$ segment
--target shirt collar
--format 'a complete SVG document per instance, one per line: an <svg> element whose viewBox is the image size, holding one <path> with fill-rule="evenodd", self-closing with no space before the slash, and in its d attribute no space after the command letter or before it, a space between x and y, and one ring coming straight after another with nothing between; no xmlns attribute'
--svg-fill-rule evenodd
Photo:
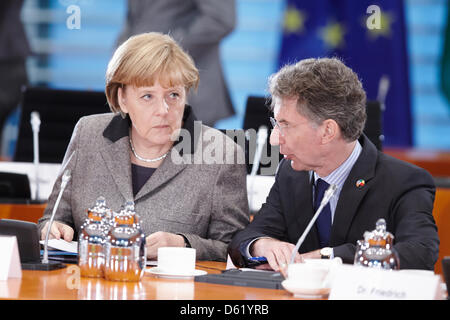
<svg viewBox="0 0 450 320"><path fill-rule="evenodd" d="M352 152L348 158L337 168L326 177L321 177L315 172L311 171L310 173L314 178L314 185L319 178L325 181L329 184L334 184L340 189L341 189L347 178L350 172L357 160L362 151L362 147L359 141L357 140L354 148Z"/></svg>

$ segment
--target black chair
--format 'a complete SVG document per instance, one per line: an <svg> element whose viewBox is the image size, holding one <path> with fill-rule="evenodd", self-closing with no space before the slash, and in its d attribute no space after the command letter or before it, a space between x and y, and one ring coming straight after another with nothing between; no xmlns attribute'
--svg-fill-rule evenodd
<svg viewBox="0 0 450 320"><path fill-rule="evenodd" d="M270 129L271 125L269 117L274 115L270 110L271 99L258 96L249 96L247 99L243 125L243 130L252 129L256 130L262 125L263 125Z"/></svg>
<svg viewBox="0 0 450 320"><path fill-rule="evenodd" d="M230 138L244 150L245 162L245 163L247 167L247 172L250 173L251 171L251 162L249 158L250 154L249 149L249 141L246 136L244 130L240 129L217 129L220 131L224 134L228 136Z"/></svg>
<svg viewBox="0 0 450 320"><path fill-rule="evenodd" d="M382 133L382 116L383 116L380 102L376 101L367 101L366 108L367 115L367 119L365 125L364 132L371 142L376 146L378 150L382 151L384 137Z"/></svg>
<svg viewBox="0 0 450 320"><path fill-rule="evenodd" d="M65 90L60 90L37 87L29 87L24 90L21 105L21 113L19 127L19 132L13 159L15 161L28 162L33 162L33 135L30 120L30 112L37 111L40 115L41 122L39 136L39 158L40 162L53 163L61 163L76 123L83 116L94 114L109 112L109 109L104 92Z"/></svg>
<svg viewBox="0 0 450 320"><path fill-rule="evenodd" d="M279 152L279 146L271 147L270 142L270 133L272 127L269 118L274 115L270 110L271 99L258 96L248 96L246 104L246 109L244 117L243 128L245 130L253 129L257 132L262 125L268 128L268 134L265 145L263 150L267 150L264 158L260 163L257 173L259 176L262 172L266 175L274 175L279 162L283 157ZM275 152L278 156L275 164L272 163L272 152ZM253 165L247 162L247 170L250 174ZM255 144L250 144L251 147L255 148ZM247 153L254 154L254 152L247 151Z"/></svg>
<svg viewBox="0 0 450 320"><path fill-rule="evenodd" d="M31 197L30 185L28 177L26 174L13 173L5 172L0 172L0 203L20 203L30 201Z"/></svg>

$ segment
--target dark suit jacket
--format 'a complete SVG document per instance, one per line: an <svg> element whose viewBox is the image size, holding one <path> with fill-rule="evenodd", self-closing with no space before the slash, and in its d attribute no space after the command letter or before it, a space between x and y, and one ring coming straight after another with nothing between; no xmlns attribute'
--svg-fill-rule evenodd
<svg viewBox="0 0 450 320"><path fill-rule="evenodd" d="M330 247L334 247L334 255L342 258L345 263L353 263L356 241L362 239L365 231L373 230L378 219L383 217L386 221L388 230L395 235L394 246L400 257L400 268L433 269L438 257L439 240L435 223L432 214L435 191L434 183L430 175L422 169L379 152L366 136L361 136L360 141L363 148L343 187L337 204L330 237ZM280 163L274 184L265 203L250 225L245 229L236 234L228 248L230 256L236 265L243 266L246 262L239 249L241 244L257 237L270 237L295 244L313 216L312 195L312 187L309 173L305 171L294 171L289 162L284 160ZM298 252L303 253L319 249L318 231L313 227ZM364 187L358 188L355 182L360 179L364 179L366 183Z"/></svg>

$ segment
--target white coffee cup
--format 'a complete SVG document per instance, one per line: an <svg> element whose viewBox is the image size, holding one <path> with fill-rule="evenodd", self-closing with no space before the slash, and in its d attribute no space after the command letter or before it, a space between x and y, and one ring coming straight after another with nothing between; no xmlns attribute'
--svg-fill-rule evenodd
<svg viewBox="0 0 450 320"><path fill-rule="evenodd" d="M193 248L169 247L159 247L158 250L158 259L157 257L159 271L169 274L178 275L191 275L195 272L196 250Z"/></svg>
<svg viewBox="0 0 450 320"><path fill-rule="evenodd" d="M295 263L288 266L288 280L294 283L299 287L307 289L316 289L324 287L326 277L328 272L328 268L314 266L310 264L304 263Z"/></svg>
<svg viewBox="0 0 450 320"><path fill-rule="evenodd" d="M330 288L334 276L336 267L342 264L342 261L339 257L334 259L307 259L302 263L289 264L288 269L288 280L295 282L299 287L309 289Z"/></svg>

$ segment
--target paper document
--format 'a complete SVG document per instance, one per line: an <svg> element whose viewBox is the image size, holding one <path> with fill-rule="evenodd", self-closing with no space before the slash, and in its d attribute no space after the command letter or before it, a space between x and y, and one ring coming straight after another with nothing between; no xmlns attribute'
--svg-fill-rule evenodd
<svg viewBox="0 0 450 320"><path fill-rule="evenodd" d="M78 243L75 241L68 242L62 239L49 239L48 244L49 247L63 251L74 253L77 253L78 249ZM45 241L41 239L40 243L44 246Z"/></svg>

